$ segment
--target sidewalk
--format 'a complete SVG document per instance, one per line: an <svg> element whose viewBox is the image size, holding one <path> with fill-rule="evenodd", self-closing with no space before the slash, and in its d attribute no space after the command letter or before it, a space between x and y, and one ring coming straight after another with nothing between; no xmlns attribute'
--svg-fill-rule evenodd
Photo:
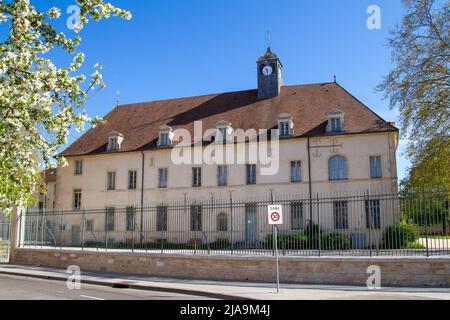
<svg viewBox="0 0 450 320"><path fill-rule="evenodd" d="M382 290L372 291L364 287L282 284L280 293L276 294L276 285L272 283L250 283L179 279L160 278L92 272L82 272L82 283L108 286L113 287L172 292L204 296L218 299L233 300L325 300L329 299L348 300L360 299L365 300L386 300L397 299L406 300L429 299L439 299L450 300L450 289L436 288L383 288ZM65 270L49 268L0 264L0 274L30 277L52 280L66 281L67 275Z"/></svg>

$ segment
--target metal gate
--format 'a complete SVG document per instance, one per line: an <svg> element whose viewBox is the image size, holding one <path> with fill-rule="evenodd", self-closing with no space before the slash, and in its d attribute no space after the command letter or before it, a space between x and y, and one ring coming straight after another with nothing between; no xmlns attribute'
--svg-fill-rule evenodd
<svg viewBox="0 0 450 320"><path fill-rule="evenodd" d="M10 221L2 218L0 212L0 263L4 263L9 261L10 239Z"/></svg>

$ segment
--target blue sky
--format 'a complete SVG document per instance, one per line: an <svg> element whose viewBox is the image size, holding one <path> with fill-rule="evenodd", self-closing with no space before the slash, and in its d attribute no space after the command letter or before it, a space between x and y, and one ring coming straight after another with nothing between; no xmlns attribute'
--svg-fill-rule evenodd
<svg viewBox="0 0 450 320"><path fill-rule="evenodd" d="M256 59L267 47L267 30L271 30L271 45L284 64L284 82L289 85L332 81L335 73L339 83L388 121L397 121L397 113L389 109L388 101L373 90L391 68L390 50L387 46L388 33L401 19L404 13L400 0L278 0L145 0L115 1L110 2L132 11L133 19L129 21L113 18L98 24L90 23L80 34L83 40L79 49L87 55L84 72L90 75L92 66L97 62L104 66L104 78L108 86L89 101L88 113L93 116L104 116L114 105L118 95L121 104L248 89L256 87ZM68 16L66 9L74 0L54 1L30 1L40 9L58 6L64 11L57 26L70 35L74 33L65 26ZM381 30L369 30L366 25L368 7L374 4L381 8ZM402 155L403 142L398 152L399 177L403 179L408 164ZM61 66L69 60L67 56L56 50L52 55ZM78 136L72 134L70 142Z"/></svg>

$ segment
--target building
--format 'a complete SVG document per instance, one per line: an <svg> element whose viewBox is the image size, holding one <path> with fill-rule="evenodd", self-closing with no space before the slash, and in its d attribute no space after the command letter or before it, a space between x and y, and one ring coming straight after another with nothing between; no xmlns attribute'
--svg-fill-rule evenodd
<svg viewBox="0 0 450 320"><path fill-rule="evenodd" d="M106 123L90 130L60 154L68 159L69 166L58 168L52 198L46 201L46 208L78 212L94 209L106 210L100 219L84 216L84 222L67 218L64 228L69 228L72 244L80 241L80 232L122 232L121 237L130 238L122 233L139 229L138 233L185 228L195 231L205 231L205 224L201 225L202 209L192 204L189 213L172 225L163 204L230 198L230 192L243 201L273 192L277 195L299 195L311 204L314 194L354 192L369 190L382 190L386 193L397 193L396 151L398 143L398 129L384 120L335 82L290 86L283 86L283 66L279 58L270 49L257 60L257 90L251 90L118 106L105 116ZM236 129L249 130L278 129L279 146L277 171L270 175L261 175L262 164L249 160L245 163L219 164L175 164L173 159L178 133L182 130L194 137L185 144L185 149L202 152L212 145L235 150L240 144L251 145L251 140L233 141ZM234 236L244 241L259 238L260 229L256 209L251 205L242 209L242 215L234 220L241 225L241 233ZM211 233L230 229L229 212L222 210L211 222ZM285 228L304 228L310 209L302 207L298 216L289 220ZM134 208L155 207L154 217L146 223L142 215L139 222ZM383 226L393 222L399 210L377 209L390 218L381 218ZM330 205L330 212L346 215L351 209L339 203ZM196 140L194 123L202 121L202 135L210 138ZM330 227L345 223L345 229L353 229L346 218L341 222L330 222ZM214 233L209 239L216 240L224 237ZM158 240L160 236L151 234L146 239ZM187 239L171 239L176 242ZM378 208L384 207L378 202Z"/></svg>

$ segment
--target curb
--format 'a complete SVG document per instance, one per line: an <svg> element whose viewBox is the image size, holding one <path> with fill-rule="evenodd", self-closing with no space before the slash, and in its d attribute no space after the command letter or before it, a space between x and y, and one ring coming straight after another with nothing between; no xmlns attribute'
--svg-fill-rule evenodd
<svg viewBox="0 0 450 320"><path fill-rule="evenodd" d="M223 300L243 300L250 301L254 299L231 295L210 292L206 291L196 290L183 289L179 288L170 288L159 286L146 285L142 285L127 283L127 281L121 282L110 282L98 280L87 280L82 278L81 281L82 284L98 285L101 286L122 289L132 289L139 290L164 292L184 294L185 295L192 295ZM59 281L67 281L67 277L49 275L37 274L26 274L18 272L6 271L0 270L0 274L32 278L39 279Z"/></svg>

